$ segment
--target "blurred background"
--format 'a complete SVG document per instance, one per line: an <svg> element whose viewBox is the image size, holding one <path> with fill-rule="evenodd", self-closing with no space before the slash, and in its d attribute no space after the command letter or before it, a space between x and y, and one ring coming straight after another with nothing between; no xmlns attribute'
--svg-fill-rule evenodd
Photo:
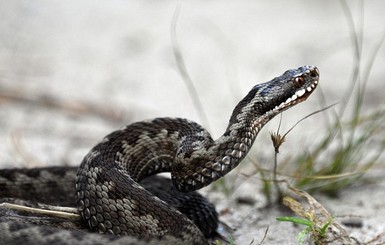
<svg viewBox="0 0 385 245"><path fill-rule="evenodd" d="M51 164L60 163L60 158L67 159L66 150L71 151L73 141L89 137L98 139L118 126L147 118L168 116L188 118L207 125L214 137L218 137L225 129L232 110L238 101L257 83L267 81L289 69L304 65L317 65L321 73L321 85L328 105L339 101L351 81L355 55L351 31L341 1L181 1L179 15L176 25L176 37L189 74L195 85L208 120L200 118L184 81L179 73L173 53L171 35L172 19L177 7L177 1L109 1L104 3L91 1L2 1L0 11L0 90L2 95L0 117L1 139L0 163L9 162L13 164L20 162L13 150L12 135L23 137L22 144L42 161ZM365 65L384 34L384 1L348 1L351 13L363 41L361 62ZM374 107L384 100L382 87L384 75L385 48L380 48L373 66L367 88L365 107ZM285 124L292 126L291 116L294 122L313 110L322 107L316 93L305 103L285 114ZM304 128L317 132L319 125L308 124ZM109 119L110 113L116 114L118 120ZM274 129L276 125L272 124L268 128ZM73 113L72 109L81 111Z"/></svg>
<svg viewBox="0 0 385 245"><path fill-rule="evenodd" d="M355 79L363 83L359 88L365 91L361 111L370 112L384 106L385 49L382 45L385 32L385 1L378 0L364 1L305 0L249 1L212 0L208 1L178 1L133 0L129 1L49 0L0 0L0 167L31 167L51 165L78 165L88 150L106 134L128 123L154 117L182 117L194 120L206 126L215 138L224 132L233 108L255 84L267 81L290 69L305 65L317 65L321 74L320 86L308 100L283 114L281 130L285 132L296 122L310 113L335 103L334 112L341 113L347 95L355 93L357 86L351 86ZM294 129L280 153L292 155L315 142L321 134L328 131L326 115L321 113L307 119ZM256 142L255 153L260 159L271 158L275 148L271 147L269 131L277 131L279 121L279 116L265 127ZM197 110L191 92L181 74L174 54L175 50L181 53L185 66L199 96L204 112ZM345 115L350 115L355 103L347 103ZM172 17L178 13L175 23Z"/></svg>

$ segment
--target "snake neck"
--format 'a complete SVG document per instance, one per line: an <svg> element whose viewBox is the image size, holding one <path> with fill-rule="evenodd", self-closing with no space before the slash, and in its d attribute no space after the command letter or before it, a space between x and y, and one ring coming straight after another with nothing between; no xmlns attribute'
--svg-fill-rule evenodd
<svg viewBox="0 0 385 245"><path fill-rule="evenodd" d="M203 131L201 135L205 140L193 147L189 144L182 143L174 161L172 175L175 186L182 191L190 191L201 188L207 185L225 175L237 166L242 161L249 151L262 127L273 117L279 112L262 114L260 109L261 99L254 96L255 91L250 91L248 95L236 106L229 121L228 127L223 135L216 140L212 141L207 131ZM194 140L186 138L189 142ZM183 172L183 176L178 175Z"/></svg>
<svg viewBox="0 0 385 245"><path fill-rule="evenodd" d="M235 108L230 119L229 124L224 134L218 139L213 141L207 131L199 132L199 139L194 141L198 135L196 133L192 138L186 137L185 143L183 140L172 165L172 178L175 186L181 191L192 191L205 186L225 175L237 166L244 158L250 149L262 127L276 115L293 106L305 100L314 90L318 84L319 74L318 69L313 66L305 66L297 69L289 70L280 76L275 78L268 82L255 85L250 91L238 104Z"/></svg>

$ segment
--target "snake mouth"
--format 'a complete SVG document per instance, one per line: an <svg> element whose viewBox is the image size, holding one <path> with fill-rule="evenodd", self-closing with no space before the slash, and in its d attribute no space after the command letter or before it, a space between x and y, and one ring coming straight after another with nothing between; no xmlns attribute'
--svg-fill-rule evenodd
<svg viewBox="0 0 385 245"><path fill-rule="evenodd" d="M316 88L318 84L318 80L314 80L310 85L304 88L298 90L290 97L286 99L287 100L283 102L274 108L273 111L282 111L292 106L301 102L305 101L315 89Z"/></svg>

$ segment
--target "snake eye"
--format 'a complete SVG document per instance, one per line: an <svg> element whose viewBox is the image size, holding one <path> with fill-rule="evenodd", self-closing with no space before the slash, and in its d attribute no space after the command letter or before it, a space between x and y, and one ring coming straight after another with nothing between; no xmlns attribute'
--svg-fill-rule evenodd
<svg viewBox="0 0 385 245"><path fill-rule="evenodd" d="M305 81L303 77L301 76L294 78L294 83L296 87L301 87L304 83Z"/></svg>

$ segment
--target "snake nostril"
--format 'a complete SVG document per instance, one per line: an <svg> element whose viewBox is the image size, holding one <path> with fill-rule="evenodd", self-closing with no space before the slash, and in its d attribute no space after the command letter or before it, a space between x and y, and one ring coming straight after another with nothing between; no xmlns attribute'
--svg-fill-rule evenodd
<svg viewBox="0 0 385 245"><path fill-rule="evenodd" d="M310 72L310 76L313 78L317 78L319 75L318 69L317 68L315 69Z"/></svg>

